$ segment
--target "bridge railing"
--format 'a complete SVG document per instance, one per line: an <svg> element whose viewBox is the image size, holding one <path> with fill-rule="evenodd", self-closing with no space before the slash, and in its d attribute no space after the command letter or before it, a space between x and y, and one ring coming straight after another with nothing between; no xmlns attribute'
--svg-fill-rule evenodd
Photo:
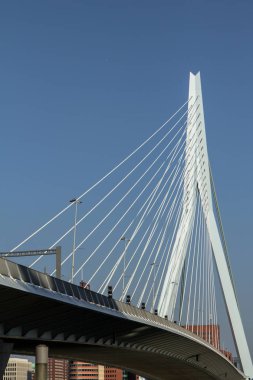
<svg viewBox="0 0 253 380"><path fill-rule="evenodd" d="M84 288L66 281L51 276L45 273L39 272L35 270L19 264L15 263L3 258L0 258L0 275L1 275L33 285L38 286L51 291L60 293L69 296L74 297L78 299L112 309L118 310L117 304L113 298L109 298L101 294L95 292L87 288Z"/></svg>
<svg viewBox="0 0 253 380"><path fill-rule="evenodd" d="M98 293L87 288L84 288L66 281L35 270L8 260L4 258L0 258L0 275L16 280L57 293L68 296L100 306L118 311L133 318L141 319L166 328L171 327L181 330L187 335L191 334L189 331L185 330L176 324L150 312L114 299Z"/></svg>
<svg viewBox="0 0 253 380"><path fill-rule="evenodd" d="M68 296L100 306L119 311L134 318L140 318L154 323L158 325L166 327L170 326L181 328L174 323L133 305L130 305L106 296L86 288L80 286L35 270L8 260L4 258L0 258L0 275L4 276L32 285Z"/></svg>

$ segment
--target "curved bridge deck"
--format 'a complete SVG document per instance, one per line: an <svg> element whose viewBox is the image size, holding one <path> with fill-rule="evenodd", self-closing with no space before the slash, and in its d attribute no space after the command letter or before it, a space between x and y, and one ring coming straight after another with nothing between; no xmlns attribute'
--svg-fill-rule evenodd
<svg viewBox="0 0 253 380"><path fill-rule="evenodd" d="M219 379L240 380L245 379L244 375L221 353L202 339L181 327L158 316L91 291L28 268L0 258L0 339L14 343L14 349L15 353L33 354L37 344L43 342L49 346L50 356L95 362L128 369L150 379L165 380L198 380Z"/></svg>

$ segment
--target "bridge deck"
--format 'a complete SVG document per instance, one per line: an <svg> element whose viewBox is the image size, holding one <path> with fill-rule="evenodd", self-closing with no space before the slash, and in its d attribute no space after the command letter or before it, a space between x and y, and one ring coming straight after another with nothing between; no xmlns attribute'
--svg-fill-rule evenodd
<svg viewBox="0 0 253 380"><path fill-rule="evenodd" d="M130 370L151 379L163 380L224 379L237 380L246 378L243 374L217 350L202 339L177 325L160 317L130 305L125 304L102 295L6 260L0 258L0 338L14 343L14 351L18 353L33 354L36 344L43 342L49 346L50 356L78 359L112 365Z"/></svg>

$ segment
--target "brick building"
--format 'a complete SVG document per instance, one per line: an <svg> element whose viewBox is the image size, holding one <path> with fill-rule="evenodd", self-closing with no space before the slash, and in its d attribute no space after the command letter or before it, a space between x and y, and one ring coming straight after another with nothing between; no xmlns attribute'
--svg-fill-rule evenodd
<svg viewBox="0 0 253 380"><path fill-rule="evenodd" d="M63 360L59 359L49 358L48 361L48 380L68 380L69 364L68 360Z"/></svg>
<svg viewBox="0 0 253 380"><path fill-rule="evenodd" d="M120 369L115 368L106 366L105 368L104 366L104 380L122 380L123 378L123 371Z"/></svg>
<svg viewBox="0 0 253 380"><path fill-rule="evenodd" d="M70 361L69 364L69 380L104 380L104 366L100 365L94 364L78 361Z"/></svg>

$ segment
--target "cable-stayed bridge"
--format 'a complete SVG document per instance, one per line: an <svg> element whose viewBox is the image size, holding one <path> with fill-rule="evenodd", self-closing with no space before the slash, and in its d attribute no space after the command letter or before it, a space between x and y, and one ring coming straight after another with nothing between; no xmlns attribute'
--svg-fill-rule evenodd
<svg viewBox="0 0 253 380"><path fill-rule="evenodd" d="M73 358L126 368L149 379L236 379L253 378L253 367L239 310L215 189L208 157L200 75L190 74L189 98L168 120L130 154L82 194L72 200L66 207L8 252L2 252L0 260L0 350L2 357L2 371L10 352L31 354L41 342L49 347L49 354L56 357ZM25 262L20 260L20 256L26 256Z"/></svg>

